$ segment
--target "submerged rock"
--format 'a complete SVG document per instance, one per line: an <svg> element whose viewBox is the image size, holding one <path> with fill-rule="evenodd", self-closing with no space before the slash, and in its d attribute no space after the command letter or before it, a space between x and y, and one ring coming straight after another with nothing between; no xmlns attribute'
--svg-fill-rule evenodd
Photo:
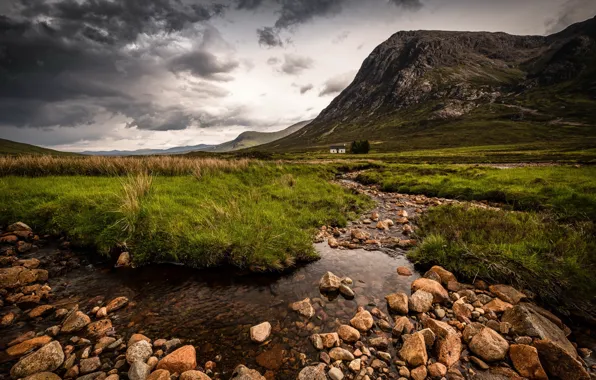
<svg viewBox="0 0 596 380"><path fill-rule="evenodd" d="M315 311L313 307L309 298L305 298L304 300L292 303L290 306L291 309L297 312L301 315L309 319L313 317L315 313Z"/></svg>

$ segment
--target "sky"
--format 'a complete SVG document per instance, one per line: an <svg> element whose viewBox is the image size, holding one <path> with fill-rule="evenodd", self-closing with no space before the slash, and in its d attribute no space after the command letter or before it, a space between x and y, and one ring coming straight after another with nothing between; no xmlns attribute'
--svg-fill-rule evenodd
<svg viewBox="0 0 596 380"><path fill-rule="evenodd" d="M0 138L68 151L162 149L178 146L223 143L248 130L274 131L317 116L353 79L362 62L376 46L399 30L503 31L511 34L542 35L558 32L573 23L596 16L596 0L179 0L0 0Z"/></svg>

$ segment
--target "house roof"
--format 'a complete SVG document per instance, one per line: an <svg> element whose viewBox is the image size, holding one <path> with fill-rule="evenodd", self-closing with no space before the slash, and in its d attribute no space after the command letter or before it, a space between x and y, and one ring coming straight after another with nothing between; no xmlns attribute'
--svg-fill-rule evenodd
<svg viewBox="0 0 596 380"><path fill-rule="evenodd" d="M334 145L330 146L330 149L343 149L347 148L343 145Z"/></svg>

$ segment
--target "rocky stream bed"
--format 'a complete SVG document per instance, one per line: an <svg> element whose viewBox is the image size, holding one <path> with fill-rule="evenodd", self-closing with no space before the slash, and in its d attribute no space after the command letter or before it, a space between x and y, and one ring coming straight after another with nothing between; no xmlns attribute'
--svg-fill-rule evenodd
<svg viewBox="0 0 596 380"><path fill-rule="evenodd" d="M323 225L314 243L322 258L283 274L247 274L231 268L196 270L173 265L153 265L134 269L126 267L126 255L122 255L120 268L71 249L67 241L35 234L25 223L15 223L0 233L0 378L111 380L226 379L360 379L596 379L590 348L594 347L592 333L587 326L569 329L559 317L533 303L531 294L505 285L483 283L465 284L443 268L433 267L421 276L403 254L417 243L413 236L416 219L430 207L456 201L418 196L383 193L351 181L349 177L338 181L344 186L370 195L378 207L343 229ZM475 207L497 207L476 202Z"/></svg>

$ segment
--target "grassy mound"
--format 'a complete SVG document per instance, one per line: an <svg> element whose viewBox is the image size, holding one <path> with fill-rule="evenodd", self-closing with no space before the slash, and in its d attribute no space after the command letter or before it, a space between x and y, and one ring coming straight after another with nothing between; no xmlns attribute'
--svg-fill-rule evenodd
<svg viewBox="0 0 596 380"><path fill-rule="evenodd" d="M0 224L23 220L39 231L63 233L78 243L94 246L104 253L115 245L125 243L137 263L172 261L198 267L228 264L256 269L280 269L291 265L296 261L314 259L316 255L311 243L316 228L323 224L344 225L350 215L359 212L369 205L370 201L329 183L334 171L332 167L318 168L311 166L283 166L272 164L245 164L237 168L203 170L191 175L149 175L143 172L121 176L60 176L26 177L8 176L0 179Z"/></svg>

